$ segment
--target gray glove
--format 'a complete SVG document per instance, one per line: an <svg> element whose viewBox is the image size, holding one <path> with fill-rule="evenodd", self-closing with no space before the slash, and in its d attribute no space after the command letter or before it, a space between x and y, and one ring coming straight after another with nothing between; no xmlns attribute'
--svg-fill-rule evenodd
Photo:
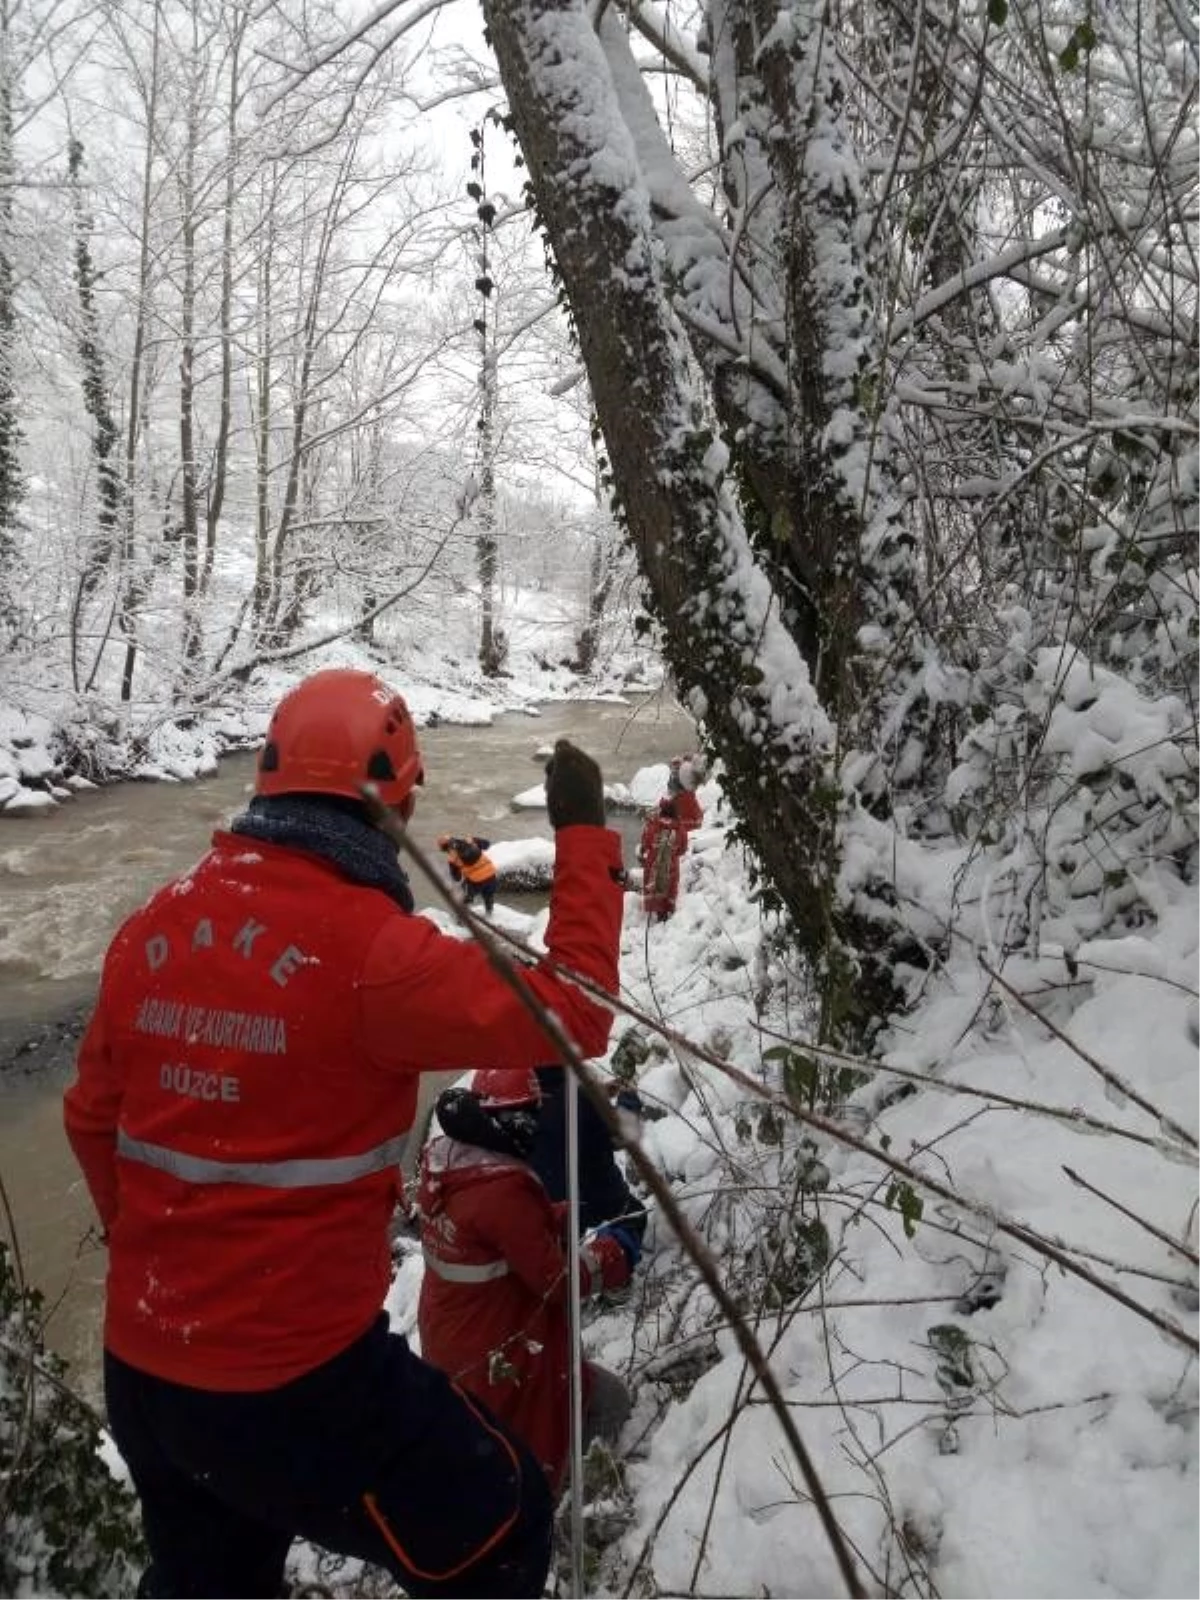
<svg viewBox="0 0 1200 1600"><path fill-rule="evenodd" d="M547 810L551 824L555 829L578 824L605 826L605 814L603 782L598 764L582 750L565 739L556 741L553 755L546 766L545 786Z"/></svg>

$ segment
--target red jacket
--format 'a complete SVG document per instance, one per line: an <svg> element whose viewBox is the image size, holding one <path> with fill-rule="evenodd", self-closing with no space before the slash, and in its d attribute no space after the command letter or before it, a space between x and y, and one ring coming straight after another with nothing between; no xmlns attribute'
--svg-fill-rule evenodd
<svg viewBox="0 0 1200 1600"><path fill-rule="evenodd" d="M423 1356L484 1402L530 1446L555 1490L561 1485L569 1452L567 1260L560 1238L559 1214L538 1176L526 1162L442 1136L430 1141L423 1153L418 1197L425 1268L417 1315ZM628 1282L629 1266L618 1248L597 1257L586 1246L582 1256L584 1296Z"/></svg>
<svg viewBox="0 0 1200 1600"><path fill-rule="evenodd" d="M110 1239L105 1344L130 1365L174 1381L212 1390L260 1390L283 1384L331 1358L365 1331L382 1305L389 1278L388 1226L399 1190L397 1163L414 1115L418 1071L489 1064L525 1067L547 1059L547 1037L489 965L481 947L445 936L429 920L402 911L385 893L349 882L330 861L305 852L222 833L194 871L161 890L122 926L106 957L97 1006L80 1048L77 1079L65 1096L66 1129ZM613 876L620 854L618 836L597 827L561 829L546 944L554 958L615 990L623 892ZM603 1052L612 1020L606 1010L542 967L527 981L568 1027L585 1055Z"/></svg>
<svg viewBox="0 0 1200 1600"><path fill-rule="evenodd" d="M645 823L639 845L643 876L643 907L647 914L669 913L674 911L678 892L681 855L686 851L689 831L685 823L675 818L653 815Z"/></svg>
<svg viewBox="0 0 1200 1600"><path fill-rule="evenodd" d="M674 806L676 819L683 824L687 833L699 827L703 820L704 812L698 797L694 791L681 788L673 793Z"/></svg>

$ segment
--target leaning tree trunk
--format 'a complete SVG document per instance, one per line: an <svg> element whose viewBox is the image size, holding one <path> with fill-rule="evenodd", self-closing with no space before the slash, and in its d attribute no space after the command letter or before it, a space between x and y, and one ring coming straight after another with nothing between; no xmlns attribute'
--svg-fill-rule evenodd
<svg viewBox="0 0 1200 1600"><path fill-rule="evenodd" d="M715 418L669 302L632 144L623 137L605 57L584 9L572 0L539 0L535 5L483 0L513 122L532 178L536 203L569 298L622 510L661 624L670 666L725 766L727 788L748 839L824 980L843 995L830 1026L844 1032L880 1009L861 985L858 1018L847 1013L851 969L865 940L850 911L836 903L838 793L832 773L833 729L813 689L802 651L780 620L779 602L753 553L726 471L728 454L715 435Z"/></svg>
<svg viewBox="0 0 1200 1600"><path fill-rule="evenodd" d="M656 210L629 126L646 131L618 22L603 18L601 43L579 0L482 0L541 221L570 301L621 508L662 629L670 666L725 768L725 783L743 832L817 969L826 1035L858 1036L895 1003L884 963L871 960L881 935L837 897L838 829L843 810L836 764L843 735L826 713L856 717L857 631L864 612L890 611L907 562L888 527L869 524L870 448L855 391L866 361L869 309L845 298L864 289L846 192L822 192L802 154L811 119L785 99L788 67L802 79L804 60L780 61L760 34L757 92L786 148L772 157L791 238L777 298L784 330L771 371L782 421L732 477L733 455L719 433L734 439L731 387L713 365L697 363L671 299L681 288L663 274L681 252L656 249ZM842 365L822 388L821 342L832 327L843 340ZM751 532L740 508L755 501ZM808 44L802 34L791 48L799 59ZM691 335L699 319L682 310ZM713 239L698 228L699 251Z"/></svg>

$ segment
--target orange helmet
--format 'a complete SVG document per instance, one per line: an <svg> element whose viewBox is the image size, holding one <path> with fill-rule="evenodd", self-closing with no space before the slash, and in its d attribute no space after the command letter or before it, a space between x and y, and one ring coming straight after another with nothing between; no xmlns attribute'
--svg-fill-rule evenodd
<svg viewBox="0 0 1200 1600"><path fill-rule="evenodd" d="M492 1068L475 1070L472 1082L473 1091L479 1095L482 1108L491 1111L513 1110L539 1106L541 1099L541 1090L536 1076L532 1069L512 1069Z"/></svg>
<svg viewBox="0 0 1200 1600"><path fill-rule="evenodd" d="M399 806L415 785L423 783L424 772L412 717L403 698L372 673L348 667L318 670L283 697L274 712L258 762L255 789L258 795L271 796L302 792L361 798L360 786L371 781L385 806Z"/></svg>

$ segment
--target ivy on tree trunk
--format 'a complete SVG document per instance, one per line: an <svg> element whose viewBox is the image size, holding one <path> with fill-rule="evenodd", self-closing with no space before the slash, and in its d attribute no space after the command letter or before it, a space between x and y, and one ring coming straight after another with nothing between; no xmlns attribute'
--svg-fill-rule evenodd
<svg viewBox="0 0 1200 1600"><path fill-rule="evenodd" d="M820 359L825 317L856 318L853 333L862 338L869 315L849 303L865 287L862 274L830 282L819 252L795 240L788 254L787 317L810 357L767 366L779 425L741 432L742 467L721 438L721 422L745 411L751 391L715 362L705 373L685 334L632 142L613 136L624 120L619 92L634 95L618 52L629 49L616 19L606 15L596 33L587 14L566 0L485 0L485 14L538 208L570 306L611 465L619 511L635 546L672 672L725 769L725 786L771 892L785 905L818 976L826 1036L848 1039L868 1029L895 1003L885 961L872 958L881 936L836 894L841 796L836 777L837 732L813 686L819 680L843 714L853 707L854 629L867 593L886 591L871 563L888 542L866 528L869 507L850 493L845 452L860 448L865 427L853 412L831 431L827 421L856 403L854 370L832 382ZM777 160L794 221L852 251L854 231L847 192L822 192ZM791 139L800 140L805 108L797 107ZM618 53L613 71L605 49Z"/></svg>
<svg viewBox="0 0 1200 1600"><path fill-rule="evenodd" d="M68 172L75 227L74 262L80 321L78 338L84 405L92 425L92 450L96 471L97 506L95 536L86 552L80 586L84 595L92 591L112 564L116 554L120 520L122 489L117 455L118 429L111 408L96 301L96 273L91 250L92 223L83 192L84 147L79 139L71 138L68 145Z"/></svg>

